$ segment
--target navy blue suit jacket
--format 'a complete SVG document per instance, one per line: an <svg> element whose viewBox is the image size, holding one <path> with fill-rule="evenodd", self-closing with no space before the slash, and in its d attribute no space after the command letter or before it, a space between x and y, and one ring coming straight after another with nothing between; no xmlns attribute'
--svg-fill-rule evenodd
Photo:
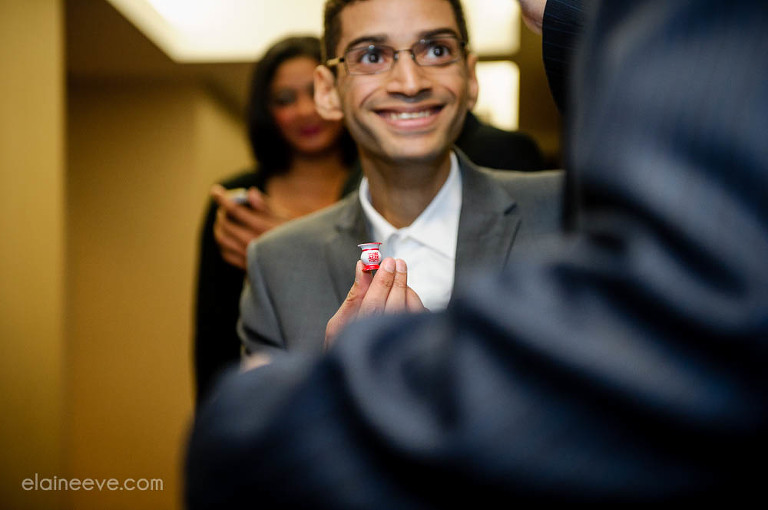
<svg viewBox="0 0 768 510"><path fill-rule="evenodd" d="M187 466L187 503L190 508L230 508L244 499L261 508L443 508L468 496L478 509L500 498L509 506L524 500L639 501L721 500L732 505L762 493L768 429L768 185L768 2L755 0L626 0L597 2L590 11L577 62L569 122L569 169L577 173L584 199L577 232L556 251L524 256L500 278L481 278L460 290L447 312L371 320L350 327L330 352L320 359L287 358L260 369L227 377L198 415L191 438Z"/></svg>

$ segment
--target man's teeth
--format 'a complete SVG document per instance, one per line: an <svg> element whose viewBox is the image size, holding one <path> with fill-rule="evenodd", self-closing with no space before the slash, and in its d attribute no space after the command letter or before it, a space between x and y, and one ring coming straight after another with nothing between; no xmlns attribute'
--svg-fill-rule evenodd
<svg viewBox="0 0 768 510"><path fill-rule="evenodd" d="M408 112L390 112L387 114L390 119L397 120L406 120L411 119L424 118L429 116L433 114L433 110L422 110L424 111Z"/></svg>

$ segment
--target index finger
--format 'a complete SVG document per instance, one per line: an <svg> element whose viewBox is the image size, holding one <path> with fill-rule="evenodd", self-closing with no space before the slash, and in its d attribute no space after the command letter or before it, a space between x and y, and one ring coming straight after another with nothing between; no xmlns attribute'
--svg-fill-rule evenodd
<svg viewBox="0 0 768 510"><path fill-rule="evenodd" d="M382 261L378 270L372 280L365 296L360 306L359 315L370 315L383 313L385 311L387 300L394 284L396 272L396 263L393 258L387 257Z"/></svg>
<svg viewBox="0 0 768 510"><path fill-rule="evenodd" d="M401 259L395 259L395 273L394 280L385 304L385 313L391 313L405 310L407 305L407 293L408 289L407 278L407 267L405 261Z"/></svg>

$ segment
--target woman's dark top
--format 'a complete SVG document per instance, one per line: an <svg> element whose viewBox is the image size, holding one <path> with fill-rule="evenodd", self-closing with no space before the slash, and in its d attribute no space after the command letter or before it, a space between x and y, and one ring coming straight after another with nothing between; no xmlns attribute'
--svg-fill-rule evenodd
<svg viewBox="0 0 768 510"><path fill-rule="evenodd" d="M194 347L195 388L196 402L199 403L213 384L221 370L239 361L241 344L235 327L239 317L239 301L244 282L245 272L239 268L231 265L223 259L213 234L213 228L216 218L217 204L210 200L200 235L200 245L197 284ZM266 185L265 180L258 171L247 170L220 183L227 189L255 187L264 193ZM342 192L342 196L357 189L361 176L360 169L356 166L346 183Z"/></svg>

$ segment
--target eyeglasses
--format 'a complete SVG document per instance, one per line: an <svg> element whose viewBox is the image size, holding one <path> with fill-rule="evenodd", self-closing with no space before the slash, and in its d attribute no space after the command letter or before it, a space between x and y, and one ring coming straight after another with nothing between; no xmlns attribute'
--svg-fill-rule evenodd
<svg viewBox="0 0 768 510"><path fill-rule="evenodd" d="M442 36L437 38L423 39L415 43L408 49L396 50L389 46L376 44L354 47L346 51L343 56L328 60L325 64L329 67L336 66L343 63L349 75L365 75L382 73L390 70L398 59L401 52L409 52L412 58L417 65L425 67L438 66L445 66L457 62L463 55L466 42L461 40L454 36Z"/></svg>

